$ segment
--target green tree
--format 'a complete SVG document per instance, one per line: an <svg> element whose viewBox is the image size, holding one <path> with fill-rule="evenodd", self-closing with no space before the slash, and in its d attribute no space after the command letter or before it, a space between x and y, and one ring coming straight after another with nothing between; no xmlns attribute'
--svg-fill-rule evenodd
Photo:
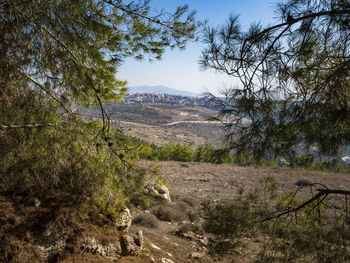
<svg viewBox="0 0 350 263"><path fill-rule="evenodd" d="M160 59L166 48L184 48L187 41L193 40L199 25L194 18L194 12L188 12L188 6L179 7L174 13L153 9L148 0L133 1L105 0L68 0L57 1L41 0L2 0L0 4L0 168L1 186L16 188L23 186L29 189L38 188L42 190L55 188L83 191L87 193L99 192L100 197L107 202L111 196L120 203L134 194L142 191L142 180L144 173L136 167L134 161L137 156L129 142L123 139L122 131L111 129L103 104L120 98L126 90L126 82L116 78L117 69L126 57ZM79 116L75 108L84 105L100 105L102 122L91 122Z"/></svg>
<svg viewBox="0 0 350 263"><path fill-rule="evenodd" d="M227 141L232 149L236 149L237 157L249 160L252 155L254 160L274 156L293 156L302 150L312 154L323 154L329 156L336 156L342 146L350 143L350 77L350 2L342 0L284 0L277 4L275 11L279 18L275 25L262 26L258 23L252 24L246 32L242 30L237 16L231 16L226 24L220 27L208 29L205 34L206 48L202 52L201 64L204 69L213 69L233 77L236 81L232 88L226 90L223 97L208 96L221 111L216 118L224 122ZM325 185L300 180L297 184L300 188L293 193L285 193L281 200L285 199L268 217L265 213L268 209L251 210L253 222L262 214L262 231L271 230L271 242L264 247L257 262L286 262L294 259L309 262L345 262L349 259L348 236L342 234L349 226L348 200L349 190L330 189ZM222 224L208 230L220 235L228 233L225 228L236 218L244 228L249 218L247 214L243 221L241 207L225 206L215 210L212 219ZM316 192L311 190L311 197L296 202L295 197L302 187L315 187ZM339 218L336 214L338 204L328 205L330 199L328 195L335 195L345 204ZM295 165L309 166L311 156L295 158ZM258 195L254 192L247 196L249 201L258 199ZM323 222L321 214L328 213L329 208L331 212ZM289 242L280 242L283 237L289 237ZM286 205L286 212L276 212ZM337 243L332 250L323 249ZM249 204L247 211L253 208L255 204ZM279 230L276 226L281 223Z"/></svg>
<svg viewBox="0 0 350 263"><path fill-rule="evenodd" d="M256 158L287 155L302 149L311 153L318 153L333 156L338 154L340 147L350 142L350 91L349 87L350 41L350 1L338 0L323 1L313 0L286 0L276 5L277 23L273 25L263 26L259 23L252 24L247 31L243 31L240 25L238 16L231 16L225 25L207 30L205 36L206 47L202 52L201 65L204 69L213 69L224 73L236 80L235 84L224 92L224 98L208 95L221 111L218 117L226 125L226 137L231 147L236 149L238 153L243 152L251 154Z"/></svg>
<svg viewBox="0 0 350 263"><path fill-rule="evenodd" d="M116 70L125 57L131 56L141 60L146 53L150 59L160 59L166 47L176 47L184 48L186 42L194 38L197 24L194 20L194 12L190 13L184 18L188 10L188 6L179 7L173 15L161 10L155 13L147 0L139 1L115 1L111 0L85 1L81 0L71 1L35 1L29 0L21 1L10 1L2 1L1 5L0 26L0 65L1 69L0 84L2 90L19 87L29 87L43 92L58 102L66 111L70 111L70 107L74 103L95 104L107 103L113 100L118 100L125 91L125 81L115 79Z"/></svg>

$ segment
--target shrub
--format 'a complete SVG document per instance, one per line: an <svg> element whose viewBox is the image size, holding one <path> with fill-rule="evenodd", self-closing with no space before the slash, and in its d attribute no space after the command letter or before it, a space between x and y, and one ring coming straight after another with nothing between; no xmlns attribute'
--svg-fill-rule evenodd
<svg viewBox="0 0 350 263"><path fill-rule="evenodd" d="M190 206L187 202L182 201L178 201L175 203L167 203L162 205L156 209L155 208L155 213L157 217L161 220L172 222L179 222L187 220L189 220L193 221L197 218L198 214L198 210Z"/></svg>
<svg viewBox="0 0 350 263"><path fill-rule="evenodd" d="M200 205L200 201L195 197L188 195L185 196L180 199L180 200L186 203L193 208L198 208Z"/></svg>
<svg viewBox="0 0 350 263"><path fill-rule="evenodd" d="M143 185L145 171L136 166L135 159L138 151L130 151L127 142L123 139L122 132L110 129L109 133L102 136L96 136L101 130L101 122L88 122L72 114L68 115L62 114L57 103L46 98L40 98L40 94L32 90L23 91L9 90L5 92L0 92L1 103L0 108L0 125L29 124L39 124L35 127L4 129L0 129L0 184L1 190L12 190L39 191L43 193L51 189L56 189L78 193L89 198L100 214L113 217L117 214L119 209L132 199L142 199Z"/></svg>
<svg viewBox="0 0 350 263"><path fill-rule="evenodd" d="M176 232L177 235L181 236L186 233L190 232L194 232L198 231L198 227L195 225L191 223L184 223L186 224L181 224Z"/></svg>
<svg viewBox="0 0 350 263"><path fill-rule="evenodd" d="M172 222L176 222L183 221L187 218L186 214L182 213L184 212L180 210L173 204L166 204L158 208L156 212L155 212L157 217L161 220Z"/></svg>
<svg viewBox="0 0 350 263"><path fill-rule="evenodd" d="M141 225L146 227L153 228L157 228L159 224L159 223L155 215L148 213L143 213L134 218L132 221L133 224Z"/></svg>
<svg viewBox="0 0 350 263"><path fill-rule="evenodd" d="M219 204L215 206L208 204L204 207L205 221L202 229L213 235L213 239L210 246L210 253L217 255L230 255L238 253L246 244L241 240L248 240L252 237L260 236L261 243L257 255L256 262L350 262L350 251L349 247L350 239L349 217L346 212L348 206L341 203L335 205L337 209L330 209L333 202L339 202L339 200L331 200L324 204L319 200L315 200L296 212L287 213L283 216L275 217L277 211L288 211L294 207L300 207L308 198L296 199L296 193L284 193L278 196L276 185L269 177L263 181L262 189L248 193L240 192L240 197L237 201L226 204Z"/></svg>

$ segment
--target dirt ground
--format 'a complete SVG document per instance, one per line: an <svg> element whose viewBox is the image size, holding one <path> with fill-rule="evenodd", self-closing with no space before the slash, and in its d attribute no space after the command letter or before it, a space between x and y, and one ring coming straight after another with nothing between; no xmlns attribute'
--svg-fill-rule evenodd
<svg viewBox="0 0 350 263"><path fill-rule="evenodd" d="M246 190L263 187L262 180L267 176L271 177L279 186L279 191L295 191L298 187L295 183L301 179L307 180L314 183L321 183L329 188L346 189L350 189L350 174L330 173L325 172L309 171L300 169L269 167L243 167L223 164L221 165L198 163L164 162L159 162L141 161L140 166L152 166L160 168L159 175L166 177L170 184L170 192L173 197L178 196L189 195L194 196L201 200L210 200L216 202L226 202L234 200L237 196L238 189L242 187ZM154 262L162 262L161 259L166 258L171 260L176 263L183 262L233 262L226 259L213 258L206 254L202 259L191 259L189 255L193 252L197 252L206 253L205 248L199 243L193 240L179 237L174 234L179 225L175 223L171 223L162 221L157 229L151 229L133 225L131 231L136 232L139 228L143 231L145 238L145 247L141 257L133 257L125 258L120 261L124 263L129 262L133 263L152 262L150 256L152 255ZM251 259L246 257L238 258L236 262L251 262ZM156 249L153 245L156 245L161 250ZM255 246L253 241L249 246Z"/></svg>
<svg viewBox="0 0 350 263"><path fill-rule="evenodd" d="M350 174L332 173L326 172L310 171L303 169L292 168L241 166L222 164L218 165L203 163L163 162L157 162L143 161L139 164L144 167L149 165L160 168L160 175L166 177L170 184L170 192L175 195L191 194L202 200L205 199L218 202L223 202L236 199L238 189L243 187L246 191L261 187L263 179L268 176L272 178L279 186L280 191L292 191L298 188L296 182L301 179L306 179L313 183L320 183L331 189L350 189Z"/></svg>
<svg viewBox="0 0 350 263"><path fill-rule="evenodd" d="M140 161L138 165L146 167L150 166L159 167L159 175L167 178L172 198L177 201L180 197L190 195L199 201L208 200L215 202L228 202L236 199L239 188L247 190L264 187L262 180L267 176L271 177L279 186L279 191L294 191L299 187L295 184L300 178L315 183L320 183L331 189L350 189L350 174L331 173L311 171L299 169L268 167L243 167L223 164L219 165L200 163L160 162ZM68 196L59 195L54 198L42 200L42 208L37 209L32 205L33 200L25 199L21 195L15 196L9 195L0 197L0 229L3 233L10 232L19 240L28 240L35 239L40 228L52 225L56 221L63 222L72 229L86 229L83 231L92 231L90 225L82 226L83 220L75 210L76 204ZM193 236L181 237L175 232L182 226L191 222L175 222L159 221L158 227L152 228L132 224L129 232L131 236L141 229L144 237L144 248L138 256L127 256L117 261L121 263L176 263L199 262L207 263L220 262L224 263L232 261L212 257L208 255L207 247L201 235L193 232ZM109 262L109 261L85 252L71 255L75 257L61 262ZM248 256L237 257L236 262L253 262ZM151 209L144 212L136 209L131 209L134 217L141 213L152 213ZM257 241L252 241L249 248L254 251L258 245ZM61 221L56 218L57 214L67 215ZM192 253L199 253L200 259L191 258ZM104 227L100 227L95 231L105 233ZM65 202L66 206L59 208L58 202ZM27 260L22 262L40 262ZM71 218L71 213L77 216ZM54 204L52 200L57 200ZM48 218L48 214L53 215Z"/></svg>

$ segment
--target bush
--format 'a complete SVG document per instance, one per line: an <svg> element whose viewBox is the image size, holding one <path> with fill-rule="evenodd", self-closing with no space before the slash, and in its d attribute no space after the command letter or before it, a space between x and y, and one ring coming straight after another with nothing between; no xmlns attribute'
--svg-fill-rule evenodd
<svg viewBox="0 0 350 263"><path fill-rule="evenodd" d="M30 191L38 191L44 193L51 189L57 189L69 192L79 193L88 198L96 208L98 213L113 217L131 199L142 199L143 185L145 171L137 167L135 163L137 152L128 150L129 146L122 136L122 132L110 130L108 134L101 134L101 122L88 122L72 114L63 114L55 102L41 96L33 90L21 91L9 90L0 94L1 101L0 108L0 124L9 126L20 124L38 124L34 127L0 129L0 184L1 190Z"/></svg>
<svg viewBox="0 0 350 263"><path fill-rule="evenodd" d="M180 200L186 203L193 208L197 209L200 205L200 200L199 200L195 197L188 195L185 196L180 199Z"/></svg>
<svg viewBox="0 0 350 263"><path fill-rule="evenodd" d="M198 210L190 206L187 202L182 201L178 201L175 203L167 203L155 209L155 213L157 217L161 220L172 222L179 222L187 220L193 221L197 219L198 214Z"/></svg>
<svg viewBox="0 0 350 263"><path fill-rule="evenodd" d="M165 204L157 209L155 213L156 215L160 220L172 222L178 222L186 220L186 214L182 213L184 212L180 210L173 204Z"/></svg>
<svg viewBox="0 0 350 263"><path fill-rule="evenodd" d="M190 232L194 232L198 231L198 227L195 225L191 223L184 223L186 224L181 224L176 232L177 235L182 236L183 236L183 234Z"/></svg>
<svg viewBox="0 0 350 263"><path fill-rule="evenodd" d="M141 225L146 227L153 228L157 228L159 224L159 223L155 215L148 213L143 213L134 218L132 221L133 224Z"/></svg>
<svg viewBox="0 0 350 263"><path fill-rule="evenodd" d="M227 204L220 204L215 206L208 204L204 207L205 219L203 229L214 236L210 246L211 254L228 256L236 254L246 246L246 241L259 236L261 241L255 262L349 262L350 258L350 234L349 217L346 213L347 205L340 203L336 204L337 210L330 209L331 202L340 202L332 200L324 204L316 200L308 204L297 212L293 212L274 218L276 211L285 211L294 207L298 207L309 199L305 197L296 200L296 193L284 193L278 197L276 185L269 177L263 181L262 189L244 194L244 190L240 192L240 198L235 202ZM270 220L262 220L273 216Z"/></svg>

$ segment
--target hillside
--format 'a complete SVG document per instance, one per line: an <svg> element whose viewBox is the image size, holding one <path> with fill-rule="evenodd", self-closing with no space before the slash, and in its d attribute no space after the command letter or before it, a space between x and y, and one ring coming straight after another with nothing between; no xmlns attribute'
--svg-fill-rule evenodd
<svg viewBox="0 0 350 263"><path fill-rule="evenodd" d="M321 183L330 188L348 189L350 185L350 176L347 174L339 174L322 172L308 171L301 169L261 167L243 167L228 165L220 165L197 163L165 162L149 162L143 161L139 164L146 167L151 166L160 168L159 174L166 177L170 184L170 191L173 201L177 202L185 196L190 196L202 202L208 200L215 203L225 203L238 199L239 188L243 188L247 192L256 189L261 189L262 183L266 177L272 178L278 185L278 190L280 193L290 191L294 191L298 189L296 182L302 179ZM152 256L155 262L164 262L160 259L166 258L171 260L176 263L193 262L203 262L207 263L216 262L232 262L232 260L211 258L207 253L208 246L203 243L203 236L179 236L176 232L187 223L181 222L165 222L161 221L157 228L141 227L145 235L146 244L142 255L146 257L142 259L130 257L124 262L144 262ZM235 257L235 262L244 262L242 263L254 262L256 254L256 250L263 244L262 240L255 238L253 239L244 239L248 244L244 253ZM193 252L201 253L203 257L198 260L190 257ZM131 230L134 234L140 227L139 225L132 225ZM309 189L304 189L301 194L304 195L309 195ZM161 250L159 250L152 245L156 245Z"/></svg>
<svg viewBox="0 0 350 263"><path fill-rule="evenodd" d="M216 114L216 111L200 106L189 106L181 104L165 103L118 103L116 104L105 105L105 109L110 115L113 125L123 128L124 132L129 135L134 136L158 145L171 141L186 144L195 147L208 141L218 148L222 145L223 135L223 130L221 124L214 122L209 122L208 119ZM100 113L97 108L88 109L83 108L78 111L85 116L100 119Z"/></svg>
<svg viewBox="0 0 350 263"><path fill-rule="evenodd" d="M214 204L225 203L237 200L240 188L248 192L255 189L262 190L264 178L268 177L277 183L279 192L294 191L298 189L296 182L302 179L311 182L318 182L330 188L349 189L350 185L350 178L348 174L341 174L310 171L299 169L268 167L244 167L229 165L219 165L200 163L158 162L140 161L139 165L143 167L159 167L159 176L163 176L168 180L172 203L143 209L130 207L133 221L126 237L136 237L141 230L143 234L142 248L138 253L115 258L111 257L114 247L112 242L121 242L119 234L126 235L117 231L110 220L103 219L92 222L86 221L88 208L79 206L79 200L57 192L54 197L51 192L44 200L37 196L42 202L36 207L34 203L36 198L27 198L21 194L2 193L0 197L1 207L1 233L11 232L13 236L6 237L12 245L5 251L7 258L16 258L21 261L10 261L21 263L58 262L71 263L86 262L95 263L99 262L108 263L116 262L121 263L183 263L196 262L211 263L218 262L227 263L233 261L228 258L222 258L212 257L208 254L211 236L200 231L200 227L204 219L199 209L200 203L204 204L210 202ZM235 262L250 263L256 260L257 250L263 246L264 240L257 237L245 237L244 241L247 245L245 250L234 256ZM156 212L161 207L169 208L174 207L173 214L181 219L170 220L159 220L153 216L152 222L141 225L135 221L138 217L145 218ZM48 254L57 251L61 251L54 257L47 257L44 262L41 258L42 250ZM301 196L310 194L308 187L300 192ZM185 214L189 212L194 216L188 219ZM36 246L37 242L42 242L42 246ZM194 233L191 229L197 229ZM0 262L7 262L0 259Z"/></svg>

